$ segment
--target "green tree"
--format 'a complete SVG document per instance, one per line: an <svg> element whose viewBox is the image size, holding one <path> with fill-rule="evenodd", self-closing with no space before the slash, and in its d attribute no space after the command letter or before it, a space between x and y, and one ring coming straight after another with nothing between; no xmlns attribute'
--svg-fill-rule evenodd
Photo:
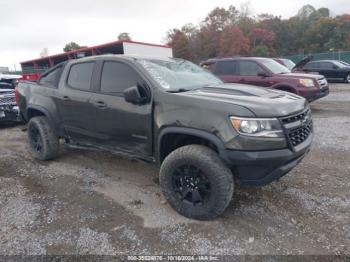
<svg viewBox="0 0 350 262"><path fill-rule="evenodd" d="M130 41L132 40L129 33L125 32L123 32L118 35L118 40L121 41Z"/></svg>
<svg viewBox="0 0 350 262"><path fill-rule="evenodd" d="M78 44L74 42L69 42L71 43L66 44L64 48L63 49L64 52L67 52L81 49L82 48L86 48L86 46L81 46Z"/></svg>
<svg viewBox="0 0 350 262"><path fill-rule="evenodd" d="M260 45L259 45L252 49L252 54L253 56L264 57L268 57L270 56L270 52L268 47L262 44Z"/></svg>

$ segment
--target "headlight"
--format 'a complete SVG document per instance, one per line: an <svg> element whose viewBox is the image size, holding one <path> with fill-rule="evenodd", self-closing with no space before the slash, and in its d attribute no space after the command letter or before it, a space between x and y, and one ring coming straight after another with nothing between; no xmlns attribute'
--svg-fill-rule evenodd
<svg viewBox="0 0 350 262"><path fill-rule="evenodd" d="M299 79L299 83L303 86L308 87L314 87L314 81L311 79Z"/></svg>
<svg viewBox="0 0 350 262"><path fill-rule="evenodd" d="M231 122L235 130L239 133L243 135L261 137L269 137L271 138L284 137L284 134L282 130L281 125L278 119L273 118L269 119L259 118L246 118L234 117L230 117Z"/></svg>

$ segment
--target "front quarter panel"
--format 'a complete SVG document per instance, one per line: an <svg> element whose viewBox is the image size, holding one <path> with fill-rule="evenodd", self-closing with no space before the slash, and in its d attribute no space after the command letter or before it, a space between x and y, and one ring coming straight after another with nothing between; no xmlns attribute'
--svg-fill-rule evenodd
<svg viewBox="0 0 350 262"><path fill-rule="evenodd" d="M254 117L254 115L248 110L239 106L235 106L223 103L220 104L209 100L201 99L194 99L177 94L166 93L160 91L155 94L154 117L155 129L158 134L163 128L170 127L185 127L205 131L216 136L225 144L229 142L237 133L233 128L229 119L230 115L243 115Z"/></svg>

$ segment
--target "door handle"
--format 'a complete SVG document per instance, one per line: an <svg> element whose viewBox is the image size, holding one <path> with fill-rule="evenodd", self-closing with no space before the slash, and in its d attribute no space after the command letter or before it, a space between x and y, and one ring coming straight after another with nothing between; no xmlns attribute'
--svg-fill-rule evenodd
<svg viewBox="0 0 350 262"><path fill-rule="evenodd" d="M107 108L107 104L106 106L105 102L101 101L95 101L93 102L95 107L102 109L103 109Z"/></svg>
<svg viewBox="0 0 350 262"><path fill-rule="evenodd" d="M64 98L62 99L66 101L70 100L69 96L64 95L62 98Z"/></svg>

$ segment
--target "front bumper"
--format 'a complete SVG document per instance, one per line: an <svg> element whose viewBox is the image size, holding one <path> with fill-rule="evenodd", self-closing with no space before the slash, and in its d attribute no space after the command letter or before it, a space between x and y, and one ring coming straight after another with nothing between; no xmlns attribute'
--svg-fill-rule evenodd
<svg viewBox="0 0 350 262"><path fill-rule="evenodd" d="M313 97L309 98L308 101L311 102L319 99L328 95L329 93L329 87L328 87L326 88L325 88L316 93Z"/></svg>
<svg viewBox="0 0 350 262"><path fill-rule="evenodd" d="M0 110L0 122L11 121L19 121L19 108L16 106L13 106L9 107L1 107Z"/></svg>
<svg viewBox="0 0 350 262"><path fill-rule="evenodd" d="M241 185L245 185L262 186L270 183L273 181L278 179L286 174L294 168L304 157L309 151L313 138L313 134L312 132L305 141L293 149L288 148L270 151L243 151L225 150L224 157L229 166L236 171L238 180Z"/></svg>
<svg viewBox="0 0 350 262"><path fill-rule="evenodd" d="M328 84L325 86L319 87L309 88L305 88L299 89L298 94L308 100L308 102L311 102L319 99L328 95L329 93L329 86Z"/></svg>

